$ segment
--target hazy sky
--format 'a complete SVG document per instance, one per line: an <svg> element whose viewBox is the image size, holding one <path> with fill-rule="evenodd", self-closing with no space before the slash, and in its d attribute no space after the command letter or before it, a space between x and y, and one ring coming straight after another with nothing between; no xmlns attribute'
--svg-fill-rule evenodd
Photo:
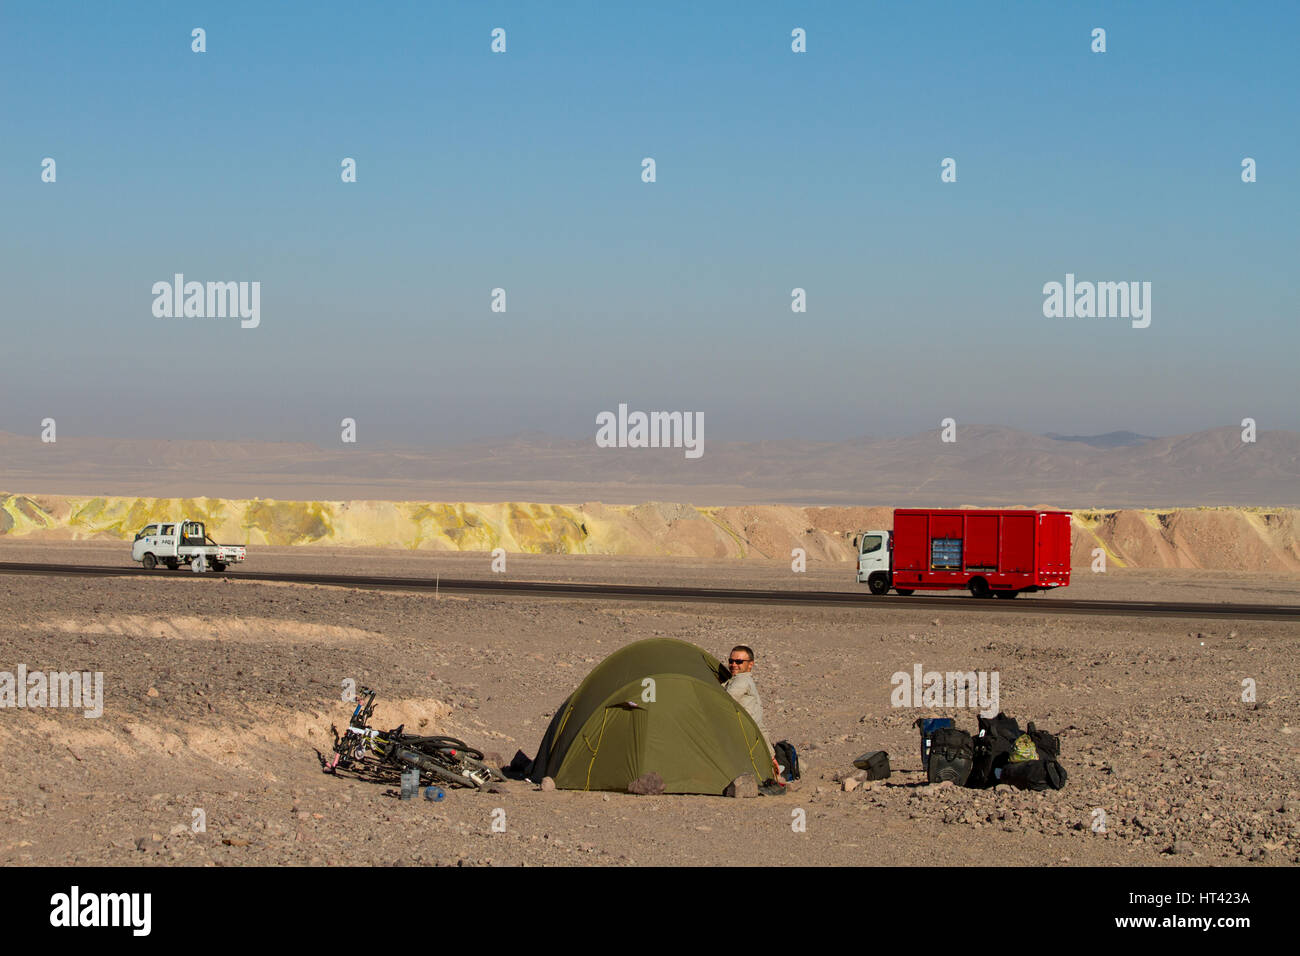
<svg viewBox="0 0 1300 956"><path fill-rule="evenodd" d="M337 441L341 417L357 418L362 439L439 443L532 430L593 436L597 412L618 408L702 411L709 439L894 435L935 428L942 417L1078 435L1126 428L1158 436L1257 419L1260 428L1300 428L1296 398L1300 116L1297 4L525 3L303 4L293 13L262 3L225 3L5 4L0 9L0 309L0 430L36 435L42 417L56 417L60 434ZM152 285L178 273L188 280L261 282L260 327L242 330L237 319L155 318ZM1151 282L1151 327L1136 330L1126 318L1044 318L1044 283L1083 280ZM791 312L792 288L807 289L807 313ZM357 160L357 183L340 181L344 157ZM957 182L939 181L944 157L956 159ZM793 28L807 30L807 53L791 52ZM1256 160L1258 182L1242 183L1242 158ZM206 53L191 52L193 27L206 29ZM1106 29L1106 53L1091 52L1093 27ZM642 183L642 158L655 158L657 182ZM507 312L489 310L495 287L506 289ZM490 51L495 27L506 30L507 53ZM41 182L43 158L56 160L57 182Z"/></svg>

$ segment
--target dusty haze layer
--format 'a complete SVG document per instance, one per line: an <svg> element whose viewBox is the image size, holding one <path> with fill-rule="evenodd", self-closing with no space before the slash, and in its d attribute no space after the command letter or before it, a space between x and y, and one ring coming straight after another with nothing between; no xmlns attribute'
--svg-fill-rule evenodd
<svg viewBox="0 0 1300 956"><path fill-rule="evenodd" d="M510 553L663 556L706 558L790 558L793 550L802 547L809 562L850 562L855 559L852 538L857 531L893 527L891 508L763 506L700 507L658 502L630 506L590 503L575 505L512 502L489 504L373 501L297 501L0 495L0 536L13 540L128 540L147 523L189 517L207 521L209 533L220 542L255 546L309 546L394 548L425 551L487 552L500 547ZM1091 567L1094 549L1102 548L1111 567L1211 569L1300 573L1297 509L1198 508L1161 510L1073 511L1073 566Z"/></svg>
<svg viewBox="0 0 1300 956"><path fill-rule="evenodd" d="M1094 508L1164 508L1215 505L1300 507L1300 433L1260 430L1254 442L1244 442L1241 428L1229 427L1105 448L1001 427L958 424L954 442L944 442L939 430L901 438L825 442L805 441L722 442L705 436L703 456L689 461L682 449L597 448L593 438L578 440L530 436L437 449L399 447L368 442L362 421L357 444L332 444L147 440L82 437L62 419L56 443L0 432L0 489L23 493L330 500L605 502L683 501L710 504L759 504L915 506L1013 506L1053 500Z"/></svg>

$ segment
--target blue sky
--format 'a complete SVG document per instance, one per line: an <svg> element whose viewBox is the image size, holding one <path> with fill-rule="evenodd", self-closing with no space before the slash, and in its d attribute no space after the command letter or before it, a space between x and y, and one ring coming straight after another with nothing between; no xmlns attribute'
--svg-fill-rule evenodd
<svg viewBox="0 0 1300 956"><path fill-rule="evenodd" d="M0 278L4 285L0 430L34 434L49 415L63 434L336 441L341 417L357 418L363 440L439 443L537 430L568 436L594 435L594 415L624 402L633 408L703 411L712 440L905 434L935 427L944 418L1074 434L1126 429L1164 435L1257 419L1260 428L1300 428L1296 399L1297 313L1297 4L976 4L954 9L908 4L313 4L268 11L265 4L9 5L0 8ZM1069 272L1083 280L1152 282L1152 326L1138 330L1122 319L1045 319L1041 286ZM151 286L180 272L193 281L261 281L261 327L245 331L232 319L155 319ZM340 182L342 158L357 159L358 183ZM793 287L807 289L808 313L790 312ZM492 288L506 288L508 312L489 311ZM957 160L957 183L940 183L942 158ZM790 52L792 28L806 29L808 53ZM490 52L492 28L507 30L507 53ZM207 53L191 52L191 28L207 30ZM57 183L41 183L41 159L57 160ZM1258 161L1258 183L1240 181L1245 156ZM1092 28L1106 29L1107 53L1090 52ZM640 182L645 156L657 160L657 183Z"/></svg>

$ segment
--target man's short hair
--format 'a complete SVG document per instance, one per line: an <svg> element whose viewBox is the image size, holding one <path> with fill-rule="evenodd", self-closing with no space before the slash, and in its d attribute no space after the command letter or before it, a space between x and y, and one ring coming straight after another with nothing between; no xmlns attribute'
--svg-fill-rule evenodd
<svg viewBox="0 0 1300 956"><path fill-rule="evenodd" d="M746 645L737 645L731 649L733 650L729 653L734 654L736 650L744 651L747 655L750 661L754 661L756 659L752 648Z"/></svg>

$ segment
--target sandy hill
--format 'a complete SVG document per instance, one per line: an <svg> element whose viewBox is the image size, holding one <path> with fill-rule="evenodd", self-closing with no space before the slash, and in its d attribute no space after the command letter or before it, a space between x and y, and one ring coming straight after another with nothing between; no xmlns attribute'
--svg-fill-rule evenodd
<svg viewBox="0 0 1300 956"><path fill-rule="evenodd" d="M487 552L498 547L514 553L559 554L612 554L722 558L788 558L795 547L803 547L810 561L852 562L852 535L859 530L892 527L891 508L756 505L705 507L657 502L634 505L518 503L485 504L375 501L302 501L2 495L0 499L0 536L28 539L129 539L146 523L185 516L204 519L217 541L253 545L320 545ZM1201 508L1158 510L1075 511L1073 566L1089 567L1094 548L1104 548L1113 567L1223 569L1300 573L1297 509Z"/></svg>

